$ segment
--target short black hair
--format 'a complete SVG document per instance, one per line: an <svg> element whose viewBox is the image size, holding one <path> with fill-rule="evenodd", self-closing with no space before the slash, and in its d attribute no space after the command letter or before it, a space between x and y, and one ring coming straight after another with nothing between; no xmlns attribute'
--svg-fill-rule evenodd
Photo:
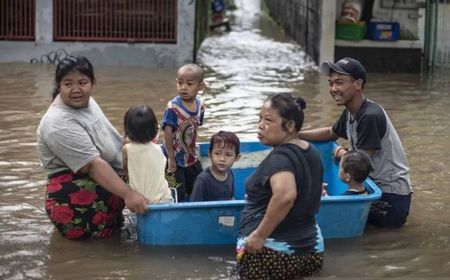
<svg viewBox="0 0 450 280"><path fill-rule="evenodd" d="M289 121L293 121L295 124L295 128L297 132L301 130L304 120L304 113L303 111L306 107L306 103L303 98L299 97L295 97L288 93L281 93L268 97L265 102L271 102L271 107L276 110L282 119L282 126L284 130L287 130L287 125Z"/></svg>
<svg viewBox="0 0 450 280"><path fill-rule="evenodd" d="M52 92L52 99L54 100L59 93L60 88L60 84L64 77L68 74L73 71L77 71L86 76L90 79L92 84L96 83L95 82L95 77L93 67L91 63L87 58L82 56L78 56L68 55L59 62L56 68L55 72L55 76L54 80L55 80L54 88Z"/></svg>
<svg viewBox="0 0 450 280"><path fill-rule="evenodd" d="M147 143L151 141L156 137L158 130L158 123L155 114L151 108L147 105L134 105L128 109L124 117L124 130L125 136L129 138L132 142L143 143Z"/></svg>
<svg viewBox="0 0 450 280"><path fill-rule="evenodd" d="M366 152L359 150L352 150L345 153L341 159L342 168L344 172L350 174L354 181L358 183L362 183L369 175L373 168L371 164L370 159Z"/></svg>
<svg viewBox="0 0 450 280"><path fill-rule="evenodd" d="M215 145L221 145L224 147L229 147L233 146L235 150L236 156L239 155L240 151L240 141L238 137L233 132L225 131L219 131L212 136L210 140L209 151L209 153L211 153Z"/></svg>
<svg viewBox="0 0 450 280"><path fill-rule="evenodd" d="M191 71L195 72L195 74L199 82L202 82L204 79L205 72L203 68L199 65L194 63L189 63L181 66L177 71L177 76L181 69L185 68Z"/></svg>

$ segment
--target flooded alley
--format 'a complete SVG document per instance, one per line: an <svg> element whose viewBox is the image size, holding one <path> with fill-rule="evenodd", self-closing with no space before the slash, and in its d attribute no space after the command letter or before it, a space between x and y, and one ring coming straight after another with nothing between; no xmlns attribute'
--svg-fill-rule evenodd
<svg viewBox="0 0 450 280"><path fill-rule="evenodd" d="M44 210L45 174L36 155L36 127L49 105L55 67L51 65L33 64L0 64L0 279L229 279L233 272L235 261L234 246L200 247L156 247L120 242L120 235L104 240L76 242L63 239L53 228ZM396 277L413 278L450 277L450 197L448 178L450 169L446 161L450 158L450 70L442 70L429 74L368 74L366 96L382 105L390 116L404 145L410 165L414 192L411 212L407 225L400 229L386 230L367 227L364 236L350 239L326 240L324 269L317 276L328 280L343 277L369 278ZM227 33L215 32L204 41L198 55L198 61L207 71L206 76L207 90L200 95L206 106L204 126L199 129L200 141L206 141L215 132L221 129L234 131L242 139L256 139L256 126L260 106L268 95L280 92L289 92L306 100L305 129L332 124L342 111L342 107L336 107L328 92L327 80L319 74L313 61L263 12L259 0L237 2L239 8L230 14L232 32ZM124 114L130 105L145 103L153 107L160 121L167 102L175 95L175 70L157 70L140 67L111 67L94 65L97 81L94 87L94 96L111 122L122 132Z"/></svg>

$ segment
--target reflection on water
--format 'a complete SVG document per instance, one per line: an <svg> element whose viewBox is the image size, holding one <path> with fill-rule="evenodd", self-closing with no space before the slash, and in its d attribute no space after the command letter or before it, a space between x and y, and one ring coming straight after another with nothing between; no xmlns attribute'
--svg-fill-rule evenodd
<svg viewBox="0 0 450 280"><path fill-rule="evenodd" d="M0 64L0 279L63 279L67 278L158 279L227 279L234 266L233 246L191 248L187 247L165 248L120 243L118 236L105 240L74 242L63 239L53 229L46 216L43 206L45 175L39 164L35 151L35 129L48 104L54 67L47 65ZM450 196L448 189L450 146L449 137L450 73L441 72L429 77L403 74L369 74L366 93L369 98L381 103L389 113L402 139L410 162L414 193L411 217L405 228L394 230L367 229L363 237L345 240L327 240L325 267L319 275L326 278L345 277L448 277L450 273ZM229 129L237 132L241 138L253 138L259 109L263 99L271 93L286 91L303 96L307 102L306 127L315 127L332 124L342 109L335 106L327 92L326 79L318 75L315 68L299 47L277 33L276 37L268 34L279 31L270 20L263 16L256 1L235 1L243 7L232 14L232 19L236 22L230 34L215 34L202 44L199 60L208 70L206 77L209 88L201 97L205 102L207 111L204 127L200 130L201 139L205 140L218 129ZM154 70L138 67L95 67L98 81L95 87L95 97L115 126L121 131L123 114L131 104L147 103L153 106L160 120L167 101L175 95L174 70Z"/></svg>

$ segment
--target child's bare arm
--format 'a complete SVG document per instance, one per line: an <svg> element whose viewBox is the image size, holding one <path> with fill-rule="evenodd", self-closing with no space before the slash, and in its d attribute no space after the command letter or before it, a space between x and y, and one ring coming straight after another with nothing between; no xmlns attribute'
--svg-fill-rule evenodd
<svg viewBox="0 0 450 280"><path fill-rule="evenodd" d="M123 169L126 175L128 175L127 158L128 158L127 153L126 145L125 144L122 148L122 155L123 165Z"/></svg>
<svg viewBox="0 0 450 280"><path fill-rule="evenodd" d="M176 168L175 154L173 144L173 128L169 125L168 125L164 127L164 141L168 156L168 167L167 172L169 173L173 173L176 171L177 167Z"/></svg>

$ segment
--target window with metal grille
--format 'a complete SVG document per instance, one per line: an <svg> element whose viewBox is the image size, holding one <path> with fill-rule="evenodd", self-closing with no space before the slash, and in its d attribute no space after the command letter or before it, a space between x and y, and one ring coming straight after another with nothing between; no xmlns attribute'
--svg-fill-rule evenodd
<svg viewBox="0 0 450 280"><path fill-rule="evenodd" d="M0 0L0 40L35 40L35 0Z"/></svg>
<svg viewBox="0 0 450 280"><path fill-rule="evenodd" d="M145 42L176 43L177 19L177 0L53 0L54 6L54 41L85 41L130 42Z"/></svg>

